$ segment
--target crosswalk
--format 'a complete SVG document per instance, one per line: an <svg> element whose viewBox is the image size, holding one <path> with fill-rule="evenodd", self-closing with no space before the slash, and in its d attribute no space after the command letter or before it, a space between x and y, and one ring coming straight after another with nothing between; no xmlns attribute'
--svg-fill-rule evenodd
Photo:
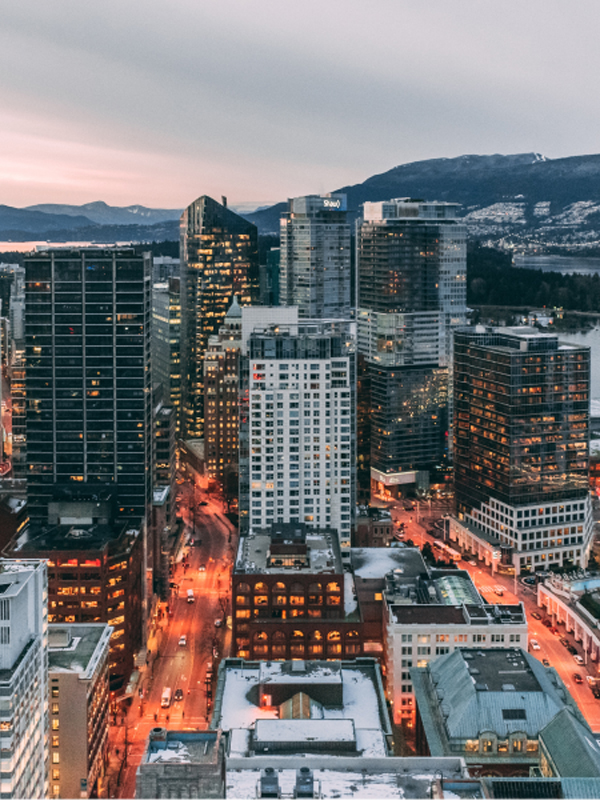
<svg viewBox="0 0 600 800"><path fill-rule="evenodd" d="M506 591L505 587L501 585L483 585L478 587L478 590L483 593L491 593L502 592Z"/></svg>

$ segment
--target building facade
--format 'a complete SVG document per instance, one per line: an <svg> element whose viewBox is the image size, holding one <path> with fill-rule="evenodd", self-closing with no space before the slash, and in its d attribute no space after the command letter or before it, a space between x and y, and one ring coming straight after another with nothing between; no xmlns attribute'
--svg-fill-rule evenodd
<svg viewBox="0 0 600 800"><path fill-rule="evenodd" d="M206 467L209 477L214 478L223 484L226 496L232 493L237 495L239 406L238 405L240 352L242 333L242 311L235 296L233 302L227 313L224 323L217 335L210 337L204 361L205 419L205 453Z"/></svg>
<svg viewBox="0 0 600 800"><path fill-rule="evenodd" d="M108 625L94 624L49 625L49 688L50 716L51 794L52 798L68 798L101 796L102 784L108 753L109 707L109 675L108 671L109 645L112 630Z"/></svg>
<svg viewBox="0 0 600 800"><path fill-rule="evenodd" d="M457 205L397 199L385 202L363 204L363 218L357 222L358 325L358 348L364 362L361 382L370 387L371 427L371 462L372 490L389 494L398 492L398 486L417 483L419 472L430 472L446 454L448 445L449 371L452 360L452 330L466 321L466 227L457 217Z"/></svg>
<svg viewBox="0 0 600 800"><path fill-rule="evenodd" d="M588 487L590 355L588 347L566 345L554 334L541 333L533 328L488 328L478 326L455 333L454 392L455 414L454 439L455 485L458 519L450 525L450 537L473 550L479 540L495 552L494 561L504 556L518 571L546 569L550 566L586 565L593 535L593 519Z"/></svg>
<svg viewBox="0 0 600 800"><path fill-rule="evenodd" d="M48 693L47 570L45 562L37 559L10 560L0 559L0 654L0 765L1 771L0 790L4 798L44 798L49 796L48 771Z"/></svg>
<svg viewBox="0 0 600 800"><path fill-rule="evenodd" d="M251 303L251 287L258 279L257 230L255 226L209 197L203 195L185 209L181 218L181 353L183 367L182 418L182 434L184 438L198 438L204 434L204 378L203 363L210 337L218 333L235 294L243 306Z"/></svg>
<svg viewBox="0 0 600 800"><path fill-rule="evenodd" d="M142 646L144 573L142 568L144 552L141 530L126 523L110 523L108 518L99 518L97 522L90 524L63 524L59 519L42 529L28 529L7 552L13 558L42 558L48 563L48 579L47 594L48 618L51 623L108 623L111 627L109 662L110 684L111 691L118 692L123 690L133 669L135 656Z"/></svg>
<svg viewBox="0 0 600 800"><path fill-rule="evenodd" d="M146 520L150 502L152 481L150 430L151 426L150 317L150 259L122 249L104 250L91 248L79 250L50 250L28 256L25 261L26 279L26 396L27 476L29 513L32 521L42 524L47 521L47 508L55 486L114 486L117 494L117 512L120 518Z"/></svg>
<svg viewBox="0 0 600 800"><path fill-rule="evenodd" d="M176 433L180 431L181 395L182 390L181 381L182 364L181 359L181 344L180 340L181 328L180 277L170 277L166 282L154 283L152 289L152 326L151 349L153 381L162 385L164 401L175 409L176 425Z"/></svg>
<svg viewBox="0 0 600 800"><path fill-rule="evenodd" d="M298 306L300 318L313 319L348 319L351 315L351 231L346 219L346 196L342 194L329 194L321 196L312 195L290 199L288 211L282 215L280 229L280 301L283 305Z"/></svg>
<svg viewBox="0 0 600 800"><path fill-rule="evenodd" d="M349 546L356 502L355 475L356 470L355 343L352 323L307 321L291 327L275 326L250 333L242 367L240 419L240 530L265 528L276 522L302 522L316 528L329 527L337 530L342 546Z"/></svg>

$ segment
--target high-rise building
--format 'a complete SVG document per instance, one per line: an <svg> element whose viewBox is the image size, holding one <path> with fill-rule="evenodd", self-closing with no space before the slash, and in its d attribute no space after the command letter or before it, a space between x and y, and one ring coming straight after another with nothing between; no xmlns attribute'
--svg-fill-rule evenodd
<svg viewBox="0 0 600 800"><path fill-rule="evenodd" d="M180 340L181 322L180 281L179 277L171 277L167 281L153 284L152 291L152 329L151 342L152 376L153 382L162 384L163 400L175 410L177 434L180 429L181 395L182 390L181 381L181 344Z"/></svg>
<svg viewBox="0 0 600 800"><path fill-rule="evenodd" d="M0 726L2 757L1 794L7 798L48 798L48 653L47 624L47 570L45 561L36 559L22 560L0 559L0 697Z"/></svg>
<svg viewBox="0 0 600 800"><path fill-rule="evenodd" d="M518 571L546 569L550 566L586 565L593 536L592 510L588 487L590 348L562 343L556 334L542 333L533 328L490 328L478 326L455 332L454 361L454 442L455 488L458 520L451 520L449 536L496 568L499 561L513 564Z"/></svg>
<svg viewBox="0 0 600 800"><path fill-rule="evenodd" d="M184 439L201 437L204 432L204 375L203 362L210 336L218 333L234 295L238 296L241 306L251 303L251 286L258 282L257 228L226 207L207 196L202 196L185 209L181 218L181 350L183 372L182 431Z"/></svg>
<svg viewBox="0 0 600 800"><path fill-rule="evenodd" d="M145 521L151 497L150 290L150 260L129 249L104 250L92 248L79 250L57 249L34 254L26 258L26 392L27 472L29 511L32 523L47 521L47 507L55 487L116 487L117 517Z"/></svg>
<svg viewBox="0 0 600 800"><path fill-rule="evenodd" d="M373 490L393 493L400 486L429 481L429 472L443 459L448 443L449 374L452 358L452 330L466 321L466 227L458 218L456 204L395 199L386 202L364 203L362 219L357 222L358 321L358 348L364 364L363 385L370 387L371 429L370 465Z"/></svg>
<svg viewBox="0 0 600 800"><path fill-rule="evenodd" d="M290 199L288 211L281 217L280 276L280 301L283 305L298 306L300 317L312 319L348 319L351 314L351 230L346 218L346 194L328 194L321 196L312 195Z"/></svg>
<svg viewBox="0 0 600 800"><path fill-rule="evenodd" d="M223 483L226 496L237 496L239 410L238 405L239 377L239 360L242 332L242 311L235 296L233 302L217 335L210 337L204 362L205 414L205 462L209 476Z"/></svg>
<svg viewBox="0 0 600 800"><path fill-rule="evenodd" d="M328 323L306 320L294 325L264 325L253 330L248 339L242 366L240 409L240 523L242 530L265 528L276 522L303 522L312 528L334 528L338 533L342 546L349 546L356 501L355 472L356 468L355 347L354 323L338 321Z"/></svg>
<svg viewBox="0 0 600 800"><path fill-rule="evenodd" d="M49 654L50 750L53 762L50 768L51 798L83 798L103 796L101 783L103 778L108 755L109 705L109 678L108 673L109 645L112 628L105 624L64 624L48 626Z"/></svg>

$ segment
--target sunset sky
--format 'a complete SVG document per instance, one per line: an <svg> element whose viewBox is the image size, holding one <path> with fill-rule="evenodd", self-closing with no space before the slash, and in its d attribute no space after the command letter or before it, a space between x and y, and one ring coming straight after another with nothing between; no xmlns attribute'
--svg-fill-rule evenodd
<svg viewBox="0 0 600 800"><path fill-rule="evenodd" d="M276 202L289 196L332 190L409 161L473 153L539 152L551 158L599 152L600 107L596 89L600 67L600 6L597 0L560 1L404 0L305 0L301 3L271 0L26 0L3 4L0 15L0 204L20 206L41 202L81 203L101 199L116 205L138 203L158 207L182 207L200 194L227 195L231 204Z"/></svg>

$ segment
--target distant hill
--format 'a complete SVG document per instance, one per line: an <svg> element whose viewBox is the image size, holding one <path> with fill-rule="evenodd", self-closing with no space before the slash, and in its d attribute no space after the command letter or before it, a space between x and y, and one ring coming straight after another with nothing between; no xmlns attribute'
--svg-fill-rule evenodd
<svg viewBox="0 0 600 800"><path fill-rule="evenodd" d="M138 205L133 205L125 207L119 207L111 206L102 201L96 201L77 206L58 204L40 204L29 206L25 210L41 212L54 215L66 215L71 217L84 216L94 223L105 225L154 224L160 222L180 220L182 209L153 209Z"/></svg>
<svg viewBox="0 0 600 800"><path fill-rule="evenodd" d="M510 155L466 155L449 159L442 158L404 164L355 184L332 190L347 193L350 219L357 217L361 203L400 197L409 197L460 203L472 237L507 245L523 244L597 246L600 241L600 155L580 156L552 160L535 153ZM260 233L274 233L279 231L279 216L286 207L284 202L244 216L257 225Z"/></svg>

